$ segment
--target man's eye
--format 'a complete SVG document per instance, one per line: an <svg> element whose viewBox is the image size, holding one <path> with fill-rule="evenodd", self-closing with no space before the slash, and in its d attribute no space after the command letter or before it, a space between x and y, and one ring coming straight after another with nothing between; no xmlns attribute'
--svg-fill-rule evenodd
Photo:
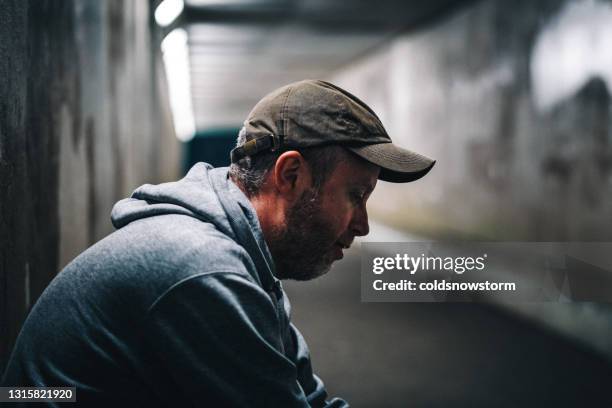
<svg viewBox="0 0 612 408"><path fill-rule="evenodd" d="M356 191L358 192L353 192L351 195L352 201L358 204L362 202L365 196L365 194L364 192Z"/></svg>

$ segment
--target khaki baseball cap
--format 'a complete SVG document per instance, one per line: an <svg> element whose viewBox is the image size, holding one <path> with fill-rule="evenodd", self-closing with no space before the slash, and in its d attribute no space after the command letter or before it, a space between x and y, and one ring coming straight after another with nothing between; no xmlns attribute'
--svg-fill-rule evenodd
<svg viewBox="0 0 612 408"><path fill-rule="evenodd" d="M244 122L248 141L232 150L231 159L234 163L247 156L252 156L265 151L288 150L327 145L341 145L367 161L381 167L379 179L391 182L407 182L416 180L428 173L435 163L432 159L394 145L378 117L366 104L350 93L328 82L317 80L304 80L281 87L267 95L257 103Z"/></svg>

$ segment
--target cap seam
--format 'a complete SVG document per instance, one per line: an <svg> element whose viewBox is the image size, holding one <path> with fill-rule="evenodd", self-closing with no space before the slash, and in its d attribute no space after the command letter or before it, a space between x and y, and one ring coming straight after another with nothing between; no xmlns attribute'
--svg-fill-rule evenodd
<svg viewBox="0 0 612 408"><path fill-rule="evenodd" d="M292 86L288 88L286 97L285 98L281 112L281 121L283 129L282 130L283 137L285 138L288 136L287 121L286 115L287 113L287 109L289 97L294 88L293 86Z"/></svg>

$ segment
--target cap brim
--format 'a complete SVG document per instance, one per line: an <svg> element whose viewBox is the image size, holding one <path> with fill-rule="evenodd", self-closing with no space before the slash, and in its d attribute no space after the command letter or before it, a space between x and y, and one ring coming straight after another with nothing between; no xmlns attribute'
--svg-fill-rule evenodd
<svg viewBox="0 0 612 408"><path fill-rule="evenodd" d="M366 160L380 167L379 179L385 181L399 183L414 181L426 175L434 165L436 161L416 153L402 148L390 143L379 143L354 147L346 147L351 151Z"/></svg>

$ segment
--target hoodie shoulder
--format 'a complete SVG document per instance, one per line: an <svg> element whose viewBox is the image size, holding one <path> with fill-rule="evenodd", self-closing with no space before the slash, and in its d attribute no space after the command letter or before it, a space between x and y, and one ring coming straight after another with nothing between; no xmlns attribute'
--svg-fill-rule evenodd
<svg viewBox="0 0 612 408"><path fill-rule="evenodd" d="M260 245L265 246L257 222L244 216L242 211L227 212L227 202L234 203L247 200L231 189L231 183L227 183L227 168L213 169L209 164L197 163L182 180L157 185L147 184L138 187L130 197L120 201L114 206L111 216L113 224L118 230L88 250L80 257L85 267L76 269L91 269L91 265L104 261L100 268L112 285L124 285L128 281L138 282L131 289L140 292L139 285L148 287L155 293L192 276L220 272L239 273L260 286L263 281L257 255L264 251L239 238L249 231L261 239ZM251 218L257 215L248 202L242 202Z"/></svg>
<svg viewBox="0 0 612 408"><path fill-rule="evenodd" d="M179 274L181 279L190 274L200 274L206 272L227 272L248 273L249 269L254 268L251 258L245 249L232 238L221 232L215 224L203 221L188 215L176 214L157 215L134 221L114 233L114 240L108 244L115 246L126 258L127 263L140 262L146 264L148 270L163 269L163 273Z"/></svg>
<svg viewBox="0 0 612 408"><path fill-rule="evenodd" d="M219 231L214 224L204 222L189 216L177 214L165 214L136 220L111 234L81 254L56 277L55 285L63 291L78 292L78 296L103 305L108 299L121 300L137 306L137 310L146 310L156 298L178 282L195 276L224 272L239 274L255 284L259 285L255 266L247 251L240 245Z"/></svg>

